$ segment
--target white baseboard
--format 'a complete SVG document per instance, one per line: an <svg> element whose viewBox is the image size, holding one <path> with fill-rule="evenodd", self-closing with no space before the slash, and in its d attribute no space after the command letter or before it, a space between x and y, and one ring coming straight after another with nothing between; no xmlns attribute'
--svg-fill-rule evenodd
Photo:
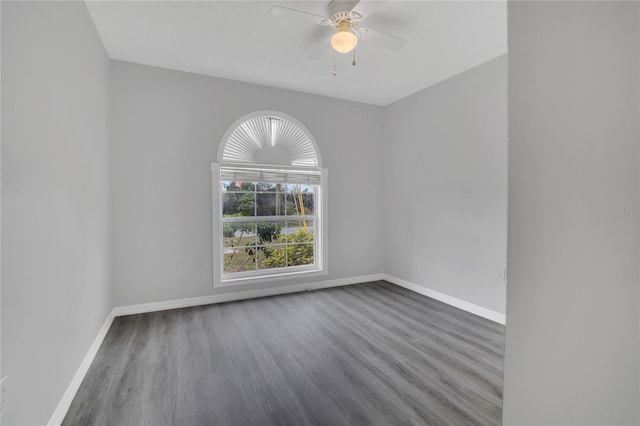
<svg viewBox="0 0 640 426"><path fill-rule="evenodd" d="M384 274L367 275L302 284L296 284L260 289L249 290L190 298L150 303L124 306L114 308L113 312L115 316L120 316L151 312L187 307L219 303L276 295L347 285L380 280L384 279Z"/></svg>
<svg viewBox="0 0 640 426"><path fill-rule="evenodd" d="M60 426L78 390L96 355L114 319L113 310L108 316L93 342L71 381L57 407L48 422L48 426Z"/></svg>
<svg viewBox="0 0 640 426"><path fill-rule="evenodd" d="M385 277L383 279L397 285L421 294L442 302L468 312L498 323L504 325L506 324L506 315L474 304L448 295L414 283L386 274L381 274Z"/></svg>
<svg viewBox="0 0 640 426"><path fill-rule="evenodd" d="M57 426L61 424L71 404L115 317L187 307L227 302L268 296L306 291L354 284L381 280L385 280L391 283L408 289L466 311L501 324L505 324L505 315L410 282L387 274L373 274L368 275L308 283L244 291L158 302L124 306L114 308L108 316L55 410L48 423L49 426Z"/></svg>

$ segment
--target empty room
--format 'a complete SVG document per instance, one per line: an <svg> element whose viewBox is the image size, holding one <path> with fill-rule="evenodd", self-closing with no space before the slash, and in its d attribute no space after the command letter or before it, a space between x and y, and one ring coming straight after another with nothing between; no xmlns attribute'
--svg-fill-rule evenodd
<svg viewBox="0 0 640 426"><path fill-rule="evenodd" d="M4 1L0 2L1 145L0 422L5 425L625 425L640 423L640 2L417 1Z"/></svg>

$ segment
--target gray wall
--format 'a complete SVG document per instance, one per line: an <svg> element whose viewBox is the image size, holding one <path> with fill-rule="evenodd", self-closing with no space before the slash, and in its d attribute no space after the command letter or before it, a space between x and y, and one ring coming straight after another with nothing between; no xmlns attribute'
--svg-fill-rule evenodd
<svg viewBox="0 0 640 426"><path fill-rule="evenodd" d="M324 166L329 169L329 275L311 281L348 277L383 272L382 211L388 209L382 195L383 174L379 172L383 162L380 144L382 109L367 105L193 74L116 61L113 65L112 96L115 292L115 306L208 295L218 292L240 291L233 287L215 291L212 286L212 260L211 163L216 161L217 150L224 133L233 122L247 113L264 109L280 111L295 117L309 129L318 143ZM256 288L244 284L241 289ZM293 284L303 280L288 280Z"/></svg>
<svg viewBox="0 0 640 426"><path fill-rule="evenodd" d="M2 375L8 375L7 406L2 415L4 424L42 424L47 422L106 318L110 308L109 217L109 135L108 110L109 88L109 61L83 2L56 3L2 2L2 274Z"/></svg>
<svg viewBox="0 0 640 426"><path fill-rule="evenodd" d="M322 280L386 272L504 314L505 287L496 275L506 264L506 57L502 57L385 108L118 61L113 62L113 156L115 291L115 306L206 295L255 288L254 284L222 289L212 289L211 192L210 162L215 162L218 146L227 127L244 114L261 109L280 110L300 120L317 139L324 163L329 172L329 274Z"/></svg>
<svg viewBox="0 0 640 426"><path fill-rule="evenodd" d="M504 414L504 425L533 424L638 424L639 388L638 248L639 240L637 211L626 215L623 210L639 208L638 138L639 126L639 14L637 2L513 2L509 3L509 208L507 319ZM612 210L621 211L622 217L611 217Z"/></svg>
<svg viewBox="0 0 640 426"><path fill-rule="evenodd" d="M497 276L506 266L507 153L507 59L505 55L388 106L386 110L385 167L389 168L386 207L382 212L386 222L387 258L386 273L504 314L506 299L505 282Z"/></svg>

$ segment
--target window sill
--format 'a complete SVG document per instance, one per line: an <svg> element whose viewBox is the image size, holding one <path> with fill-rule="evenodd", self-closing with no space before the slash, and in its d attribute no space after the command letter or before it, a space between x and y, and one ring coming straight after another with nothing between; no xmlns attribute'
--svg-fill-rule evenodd
<svg viewBox="0 0 640 426"><path fill-rule="evenodd" d="M214 281L214 288L218 288L240 286L251 284L257 284L268 283L276 281L288 280L296 278L303 278L327 275L327 271L325 270L314 269L304 271L286 272L263 276L243 277L239 278L223 279L218 281Z"/></svg>

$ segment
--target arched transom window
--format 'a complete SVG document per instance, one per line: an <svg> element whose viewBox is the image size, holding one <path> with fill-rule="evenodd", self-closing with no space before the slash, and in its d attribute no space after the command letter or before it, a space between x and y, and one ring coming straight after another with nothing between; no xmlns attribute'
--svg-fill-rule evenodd
<svg viewBox="0 0 640 426"><path fill-rule="evenodd" d="M212 163L214 224L214 285L220 286L275 279L301 274L326 273L326 227L323 223L326 209L326 170L321 169L321 160L315 140L303 125L286 114L270 111L260 111L243 117L234 123L225 133L218 152L218 163Z"/></svg>

